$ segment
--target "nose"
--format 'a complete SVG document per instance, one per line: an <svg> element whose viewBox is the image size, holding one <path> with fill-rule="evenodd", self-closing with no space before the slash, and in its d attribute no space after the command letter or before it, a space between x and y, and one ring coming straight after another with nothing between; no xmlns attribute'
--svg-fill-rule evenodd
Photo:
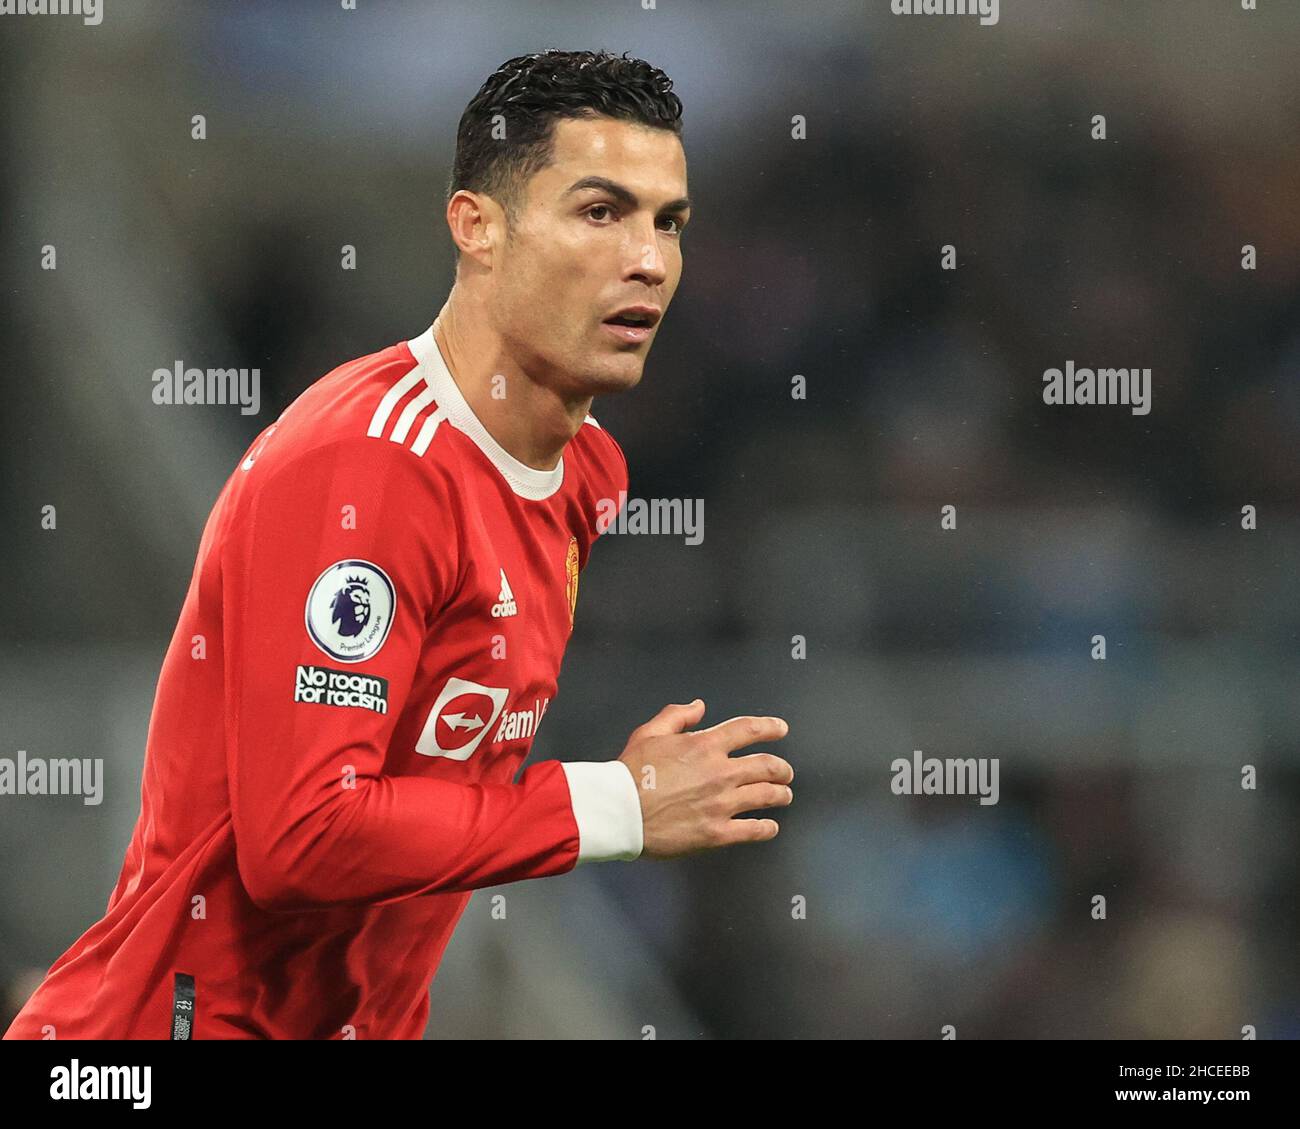
<svg viewBox="0 0 1300 1129"><path fill-rule="evenodd" d="M649 227L638 227L634 233L630 231L624 250L626 261L624 280L638 281L655 286L662 285L667 276L667 266L652 220Z"/></svg>

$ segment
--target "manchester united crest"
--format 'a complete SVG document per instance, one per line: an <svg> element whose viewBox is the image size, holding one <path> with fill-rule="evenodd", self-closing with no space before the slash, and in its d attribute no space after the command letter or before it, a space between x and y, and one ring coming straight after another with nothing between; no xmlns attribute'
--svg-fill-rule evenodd
<svg viewBox="0 0 1300 1129"><path fill-rule="evenodd" d="M567 552L565 565L566 573L566 587L570 616L570 624L572 630L576 609L579 575L579 551L576 537L571 537Z"/></svg>

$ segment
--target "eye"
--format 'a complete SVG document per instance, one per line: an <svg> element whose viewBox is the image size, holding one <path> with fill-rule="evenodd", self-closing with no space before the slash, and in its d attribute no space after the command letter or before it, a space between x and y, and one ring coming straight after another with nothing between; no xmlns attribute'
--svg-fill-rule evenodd
<svg viewBox="0 0 1300 1129"><path fill-rule="evenodd" d="M597 204L588 209L586 214L590 217L600 219L594 216L597 211L609 212L612 216L614 210L610 205L602 203L603 204Z"/></svg>
<svg viewBox="0 0 1300 1129"><path fill-rule="evenodd" d="M674 235L681 235L683 230L683 226L680 220L675 217L669 216L661 217L660 223L666 222L674 225L674 228L668 233Z"/></svg>

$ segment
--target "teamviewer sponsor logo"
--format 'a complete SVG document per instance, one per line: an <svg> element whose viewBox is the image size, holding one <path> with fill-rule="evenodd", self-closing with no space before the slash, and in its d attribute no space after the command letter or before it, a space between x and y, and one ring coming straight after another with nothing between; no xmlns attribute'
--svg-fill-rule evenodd
<svg viewBox="0 0 1300 1129"><path fill-rule="evenodd" d="M510 693L508 688L487 686L457 677L449 677L430 710L416 746L416 751L423 756L441 757L464 762L471 756L497 721Z"/></svg>
<svg viewBox="0 0 1300 1129"><path fill-rule="evenodd" d="M533 707L529 709L516 711L507 711L502 715L501 722L493 739L495 743L533 737L549 704L550 697L542 699L535 699Z"/></svg>
<svg viewBox="0 0 1300 1129"><path fill-rule="evenodd" d="M374 675L364 675L322 667L299 665L297 669L294 696L295 702L365 709L384 715L388 713L388 680Z"/></svg>

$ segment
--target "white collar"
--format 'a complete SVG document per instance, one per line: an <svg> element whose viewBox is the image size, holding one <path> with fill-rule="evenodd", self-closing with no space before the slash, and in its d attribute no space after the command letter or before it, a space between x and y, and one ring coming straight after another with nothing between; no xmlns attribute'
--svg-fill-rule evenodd
<svg viewBox="0 0 1300 1129"><path fill-rule="evenodd" d="M452 376L435 337L435 328L438 324L436 317L432 326L408 344L433 398L449 422L473 441L503 476L516 494L530 500L540 501L552 496L562 485L564 474L563 455L554 469L548 471L529 467L507 452L492 436L470 407Z"/></svg>

